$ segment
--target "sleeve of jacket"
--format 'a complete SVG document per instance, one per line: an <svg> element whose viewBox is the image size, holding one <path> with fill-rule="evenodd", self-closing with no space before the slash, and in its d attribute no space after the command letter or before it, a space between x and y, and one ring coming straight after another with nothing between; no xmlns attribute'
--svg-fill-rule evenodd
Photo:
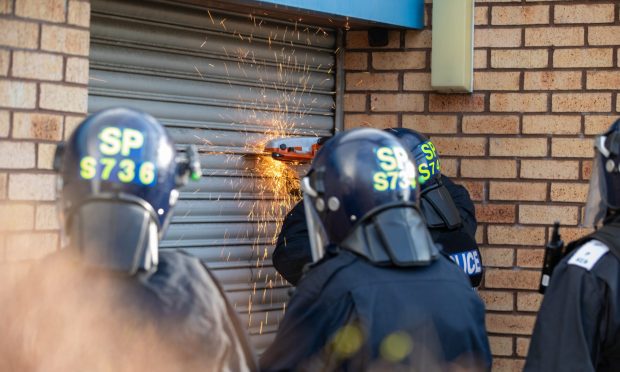
<svg viewBox="0 0 620 372"><path fill-rule="evenodd" d="M324 301L324 299L313 296L301 295L296 294L291 300L287 309L286 314L280 323L277 335L274 341L262 356L259 363L261 371L285 371L296 370L306 366L308 370L323 370L325 365L328 361L329 355L325 352L330 340L330 336L338 330L339 326L345 324L353 310L353 303L349 296L344 296L336 301Z"/></svg>
<svg viewBox="0 0 620 372"><path fill-rule="evenodd" d="M542 304L535 326L524 371L595 371L594 362L599 354L600 324L604 307L604 284L592 273L580 267L566 264L567 256L554 271L553 277Z"/></svg>
<svg viewBox="0 0 620 372"><path fill-rule="evenodd" d="M279 273L289 282L294 285L297 285L303 273L303 269L306 264L312 262L312 257L307 228L303 201L299 201L285 217L276 245L272 258L274 266Z"/></svg>
<svg viewBox="0 0 620 372"><path fill-rule="evenodd" d="M477 227L477 223L475 215L475 207L466 188L453 182L449 177L442 175L441 180L442 178L443 183L453 199L454 202L459 211L465 231L473 237L476 233Z"/></svg>

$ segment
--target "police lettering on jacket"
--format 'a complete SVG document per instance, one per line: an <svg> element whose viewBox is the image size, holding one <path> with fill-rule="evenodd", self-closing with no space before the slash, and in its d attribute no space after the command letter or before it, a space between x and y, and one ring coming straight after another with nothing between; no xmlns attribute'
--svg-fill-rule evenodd
<svg viewBox="0 0 620 372"><path fill-rule="evenodd" d="M471 275L478 274L482 272L482 267L478 251L476 250L471 250L449 255L450 257L467 275Z"/></svg>

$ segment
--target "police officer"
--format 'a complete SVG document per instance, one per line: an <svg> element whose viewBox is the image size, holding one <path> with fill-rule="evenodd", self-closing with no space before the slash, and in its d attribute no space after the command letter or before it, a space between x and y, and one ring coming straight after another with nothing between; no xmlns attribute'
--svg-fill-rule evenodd
<svg viewBox="0 0 620 372"><path fill-rule="evenodd" d="M566 248L567 254L554 269L537 318L524 371L620 371L620 121L616 121L607 132L595 139L595 157L586 207L585 223L598 228L594 233L571 243Z"/></svg>
<svg viewBox="0 0 620 372"><path fill-rule="evenodd" d="M319 150L308 174L302 181L304 205L314 263L299 283L288 305L274 342L261 357L261 370L363 370L375 368L388 369L403 367L430 370L452 367L479 369L490 369L491 358L484 323L484 305L469 285L466 275L438 250L433 242L418 208L418 187L415 167L401 143L393 135L374 129L357 129L336 135Z"/></svg>
<svg viewBox="0 0 620 372"><path fill-rule="evenodd" d="M401 128L391 128L385 130L397 137L415 160L422 180L420 206L433 239L463 270L469 277L473 287L479 286L483 275L482 259L475 239L476 223L474 206L466 189L462 186L454 184L447 176L441 174L439 156L433 144L427 137L413 130ZM305 219L303 209L303 201L300 201L285 217L272 258L275 267L282 276L293 285L297 285L303 274L304 265L312 262Z"/></svg>
<svg viewBox="0 0 620 372"><path fill-rule="evenodd" d="M179 252L158 252L158 244L167 229L173 208L179 197L177 189L189 178L200 178L200 163L193 147L184 159L176 152L174 144L161 124L150 115L127 108L111 108L92 115L78 126L66 145L57 154L56 166L60 169L62 183L59 207L64 215L64 232L68 247L49 256L36 266L13 299L10 322L2 322L4 346L0 348L0 370L179 371L199 370L226 371L256 370L254 357L234 311L214 277L198 259Z"/></svg>

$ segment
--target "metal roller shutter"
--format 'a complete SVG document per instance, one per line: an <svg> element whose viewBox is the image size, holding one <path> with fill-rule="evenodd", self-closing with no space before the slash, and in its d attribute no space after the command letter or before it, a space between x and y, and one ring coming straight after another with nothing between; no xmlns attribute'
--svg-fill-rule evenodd
<svg viewBox="0 0 620 372"><path fill-rule="evenodd" d="M214 270L249 329L254 345L260 352L271 341L287 300L287 286L271 265L273 240L286 207L281 195L271 193L269 175L261 172L260 144L274 135L330 135L335 129L337 36L333 30L215 10L192 5L160 1L92 0L89 112L117 105L139 108L154 115L166 126L181 149L183 144L195 144L199 149L204 176L201 180L184 188L167 236L161 244L161 249L184 249L201 258Z"/></svg>

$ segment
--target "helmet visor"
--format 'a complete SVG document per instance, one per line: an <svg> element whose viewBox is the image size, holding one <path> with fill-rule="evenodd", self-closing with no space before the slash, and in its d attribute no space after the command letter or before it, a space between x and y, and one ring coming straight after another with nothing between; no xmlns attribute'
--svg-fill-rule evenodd
<svg viewBox="0 0 620 372"><path fill-rule="evenodd" d="M316 209L315 204L322 202L317 193L310 185L310 180L308 177L304 177L301 181L304 204L304 209L310 243L313 262L316 262L324 256L325 252L325 247L329 242L328 236Z"/></svg>
<svg viewBox="0 0 620 372"><path fill-rule="evenodd" d="M604 147L604 141L605 137L600 136L595 140L595 145L598 151L595 157L590 180L587 200L585 210L585 217L584 224L587 226L596 226L605 218L607 211L607 204L604 199L604 196L607 192L607 184L605 180L605 170L604 157L600 154L604 154L608 151Z"/></svg>

